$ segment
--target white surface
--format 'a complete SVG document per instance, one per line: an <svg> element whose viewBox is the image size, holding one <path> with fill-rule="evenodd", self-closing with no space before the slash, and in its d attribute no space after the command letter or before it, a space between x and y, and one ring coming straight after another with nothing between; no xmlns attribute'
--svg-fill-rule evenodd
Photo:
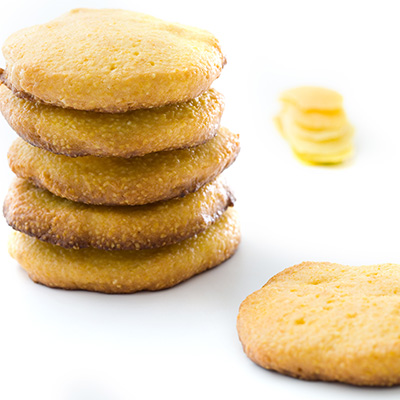
<svg viewBox="0 0 400 400"><path fill-rule="evenodd" d="M260 398L335 399L339 396L354 399L388 399L400 397L400 389L367 389L338 384L303 382L261 369L247 359L237 338L235 320L240 302L280 270L304 260L329 261L353 265L400 261L399 242L400 238L399 183L400 160L399 103L399 55L400 27L396 1L271 1L261 2L176 1L31 1L13 0L3 4L0 28L0 42L18 28L48 20L73 7L119 7L145 12L165 19L207 28L219 37L227 53L228 64L216 85L227 97L224 124L242 135L242 154L229 173L238 198L237 206L241 213L243 241L235 257L221 266L167 291L120 296L53 290L32 283L7 253L6 244L9 231L4 220L0 225L1 285L0 399L48 399L77 400L182 398ZM318 84L338 89L344 96L346 109L356 129L356 157L350 165L334 168L309 167L298 163L270 121L277 108L276 96L283 89L302 84ZM1 118L2 144L0 151L1 195L3 199L12 176L6 162L7 147L16 136Z"/></svg>

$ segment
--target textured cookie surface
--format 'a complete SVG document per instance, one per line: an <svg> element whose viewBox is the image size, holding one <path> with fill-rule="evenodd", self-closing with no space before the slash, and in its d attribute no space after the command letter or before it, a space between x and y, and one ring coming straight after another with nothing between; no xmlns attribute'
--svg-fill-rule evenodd
<svg viewBox="0 0 400 400"><path fill-rule="evenodd" d="M212 34L203 30L163 21L150 16L130 11L105 9L76 9L48 23L23 29L10 36L4 43L3 52L6 63L6 71L2 73L2 80L15 90L47 103L76 109L109 112L122 112L133 109L146 108L184 101L194 98L209 88L212 82L219 76L225 61L218 42Z"/></svg>
<svg viewBox="0 0 400 400"><path fill-rule="evenodd" d="M223 96L213 89L208 90L200 96L188 102L167 106L116 114L82 111L51 106L18 97L4 85L0 85L0 110L12 128L25 140L32 144L58 154L73 156L81 156L85 155L131 157L159 151L195 146L204 142L213 137L217 130L224 106Z"/></svg>
<svg viewBox="0 0 400 400"><path fill-rule="evenodd" d="M4 214L8 223L15 229L44 241L68 248L78 248L93 247L103 249L138 249L159 247L178 242L203 231L219 217L229 206L233 205L234 198L221 177L204 186L198 191L183 197L141 206L115 206L111 207L90 205L74 202L55 196L46 190L38 188L25 180L18 178L12 183L4 203Z"/></svg>
<svg viewBox="0 0 400 400"><path fill-rule="evenodd" d="M273 277L264 287L247 297L240 306L237 324L239 336L245 351L250 359L265 368L304 379L316 380L339 381L357 385L367 385L390 386L400 383L400 265L387 264L354 267L328 263L306 262L287 269Z"/></svg>
<svg viewBox="0 0 400 400"><path fill-rule="evenodd" d="M91 204L118 205L140 205L181 196L194 191L212 180L234 161L239 151L238 135L232 133L225 128L221 128L215 137L204 144L193 148L153 153L140 157L135 157L127 159L115 157L101 157L89 156L72 158L62 155L57 155L45 150L32 146L20 139L14 142L9 151L9 159L10 167L17 176L27 179L57 195L71 200Z"/></svg>
<svg viewBox="0 0 400 400"><path fill-rule="evenodd" d="M112 293L130 293L142 290L159 290L173 286L195 275L218 265L233 255L240 241L240 234L236 211L230 207L219 220L202 233L179 243L157 249L108 251L90 248L86 249L67 249L41 241L14 230L9 243L9 249L10 253L28 273L33 281L52 287L57 287L67 289L79 289Z"/></svg>

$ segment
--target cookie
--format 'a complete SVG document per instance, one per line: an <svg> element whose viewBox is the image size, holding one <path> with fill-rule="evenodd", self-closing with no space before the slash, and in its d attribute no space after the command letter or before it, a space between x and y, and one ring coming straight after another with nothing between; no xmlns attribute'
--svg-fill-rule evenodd
<svg viewBox="0 0 400 400"><path fill-rule="evenodd" d="M221 128L216 136L205 144L193 148L153 153L140 157L135 157L127 159L116 157L101 157L89 156L72 158L62 155L57 155L42 149L30 145L21 139L17 139L12 145L8 154L10 167L16 175L29 180L38 186L46 189L58 196L89 204L118 205L140 205L173 198L195 191L205 184L211 181L234 161L239 151L239 144L238 135L232 133L225 128Z"/></svg>
<svg viewBox="0 0 400 400"><path fill-rule="evenodd" d="M9 225L14 229L47 242L67 248L80 248L91 247L110 250L112 249L121 250L152 248L173 244L190 237L203 231L217 219L228 207L233 205L234 197L222 178L218 178L195 192L183 197L141 206L115 206L111 207L88 205L71 201L55 196L46 190L38 188L25 180L18 178L12 183L4 203L4 215Z"/></svg>
<svg viewBox="0 0 400 400"><path fill-rule="evenodd" d="M220 74L225 62L219 43L212 34L203 30L165 21L146 15L130 11L106 9L75 9L50 22L23 29L10 36L4 43L3 52L7 69L1 73L1 80L20 95L57 106L85 110L107 112L123 112L134 109L155 107L173 103L184 102L196 97L208 89L212 83Z"/></svg>
<svg viewBox="0 0 400 400"><path fill-rule="evenodd" d="M386 264L354 267L324 262L304 262L281 272L272 278L264 287L247 297L240 306L237 324L239 336L248 357L260 366L302 379L313 380L338 381L356 385L385 386L400 384L400 295L400 265Z"/></svg>
<svg viewBox="0 0 400 400"><path fill-rule="evenodd" d="M79 289L109 293L131 293L143 290L159 290L173 286L193 276L218 265L233 255L240 241L240 234L236 211L230 207L220 218L203 233L175 244L156 249L108 251L90 248L84 249L67 249L44 242L19 232L14 231L11 237L9 245L9 252L27 272L32 280L47 286L68 289Z"/></svg>
<svg viewBox="0 0 400 400"><path fill-rule="evenodd" d="M214 89L210 89L198 97L187 102L178 104L117 114L89 112L51 106L17 97L4 85L0 85L0 109L3 115L13 129L25 140L31 144L56 153L71 156L82 156L86 155L127 157L138 156L153 152L189 147L203 143L212 138L217 131L224 107L223 96Z"/></svg>

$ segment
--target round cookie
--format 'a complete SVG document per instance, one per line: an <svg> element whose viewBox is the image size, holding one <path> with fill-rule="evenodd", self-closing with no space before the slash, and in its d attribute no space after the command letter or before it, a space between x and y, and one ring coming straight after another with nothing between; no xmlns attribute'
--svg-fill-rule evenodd
<svg viewBox="0 0 400 400"><path fill-rule="evenodd" d="M205 91L220 74L225 62L219 43L213 35L203 30L165 21L143 14L130 11L106 9L75 9L50 22L23 29L11 35L4 43L3 52L7 69L1 73L1 80L18 93L42 102L62 107L103 112L123 112L136 109L153 107L190 100Z"/></svg>
<svg viewBox="0 0 400 400"><path fill-rule="evenodd" d="M17 230L41 240L67 248L80 248L91 247L109 250L123 250L151 248L159 247L178 242L203 231L217 219L228 207L233 205L234 197L222 178L219 177L199 190L184 197L142 206L115 206L111 207L90 205L74 202L55 196L46 190L38 188L25 180L18 178L12 183L4 203L4 215L9 225Z"/></svg>
<svg viewBox="0 0 400 400"><path fill-rule="evenodd" d="M200 96L187 102L178 104L117 114L82 111L51 106L17 97L4 85L0 85L0 109L3 115L13 129L25 140L31 144L56 153L71 156L82 156L86 155L127 157L138 156L153 152L189 147L201 144L212 138L217 131L224 107L223 96L212 88Z"/></svg>
<svg viewBox="0 0 400 400"><path fill-rule="evenodd" d="M173 286L193 276L218 265L233 255L240 241L240 234L236 211L230 207L220 218L203 233L175 244L157 249L108 251L90 248L84 249L67 249L41 241L14 230L9 243L9 251L12 257L16 259L27 272L32 280L47 286L68 289L79 289L109 293L131 293L143 290L159 290Z"/></svg>
<svg viewBox="0 0 400 400"><path fill-rule="evenodd" d="M238 331L244 350L251 360L265 368L303 379L312 380L339 381L356 385L387 386L400 384L400 338L399 334L400 316L400 265L386 264L354 267L324 262L304 262L281 272L272 278L264 287L247 297L240 306L237 324Z"/></svg>
<svg viewBox="0 0 400 400"><path fill-rule="evenodd" d="M181 196L194 191L215 178L234 161L239 151L238 135L232 133L225 128L221 128L216 136L204 144L193 148L153 153L140 157L135 157L127 159L116 157L101 157L89 156L72 158L62 155L57 155L42 149L30 145L21 139L17 139L12 145L8 153L10 167L17 176L30 180L36 185L44 188L56 195L70 200L91 204L116 205L140 205Z"/></svg>

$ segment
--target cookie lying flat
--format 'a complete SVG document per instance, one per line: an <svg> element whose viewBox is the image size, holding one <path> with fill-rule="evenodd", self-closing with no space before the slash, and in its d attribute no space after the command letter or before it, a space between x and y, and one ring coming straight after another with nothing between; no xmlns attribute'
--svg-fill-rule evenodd
<svg viewBox="0 0 400 400"><path fill-rule="evenodd" d="M53 195L45 189L40 189L25 180L18 178L12 183L4 203L4 214L9 225L15 229L44 241L67 248L78 248L93 247L101 249L138 249L151 248L163 246L178 242L203 231L217 219L228 207L233 205L234 197L222 178L218 178L195 192L183 197L141 206L115 206L111 207L88 205L67 200Z"/></svg>
<svg viewBox="0 0 400 400"><path fill-rule="evenodd" d="M9 250L12 257L16 259L27 272L33 281L52 287L57 287L67 289L80 289L110 293L130 293L143 290L159 290L173 286L195 275L218 265L233 255L240 241L240 234L236 211L230 207L220 218L203 233L175 244L157 249L121 251L109 251L90 248L86 249L67 249L47 243L18 232L13 232L9 245Z"/></svg>
<svg viewBox="0 0 400 400"><path fill-rule="evenodd" d="M71 156L80 156L87 155L129 157L143 155L148 153L194 146L203 143L213 137L218 128L224 105L223 96L216 91L211 89L200 96L185 103L118 114L100 113L60 108L31 101L17 97L4 85L0 85L0 110L12 128L25 140L32 144L55 153Z"/></svg>
<svg viewBox="0 0 400 400"><path fill-rule="evenodd" d="M181 196L194 191L215 178L234 161L239 151L238 135L230 132L225 128L221 128L216 136L205 144L193 148L154 153L143 156L126 159L115 157L101 157L89 156L73 158L55 154L28 144L21 139L15 141L9 151L9 161L10 167L17 176L27 179L57 195L71 200L91 204L116 205L140 205Z"/></svg>
<svg viewBox="0 0 400 400"><path fill-rule="evenodd" d="M217 40L212 34L203 30L163 21L150 16L130 11L105 9L75 9L48 23L23 29L10 36L4 43L3 50L7 70L2 73L2 80L16 91L46 103L75 109L108 112L121 112L141 108L147 108L191 100L205 91L221 73L225 60Z"/></svg>
<svg viewBox="0 0 400 400"><path fill-rule="evenodd" d="M264 287L247 297L240 306L237 324L240 339L247 355L256 363L265 368L303 379L337 381L358 385L390 386L400 383L400 265L388 264L354 267L328 263L306 262L287 269L273 277Z"/></svg>

